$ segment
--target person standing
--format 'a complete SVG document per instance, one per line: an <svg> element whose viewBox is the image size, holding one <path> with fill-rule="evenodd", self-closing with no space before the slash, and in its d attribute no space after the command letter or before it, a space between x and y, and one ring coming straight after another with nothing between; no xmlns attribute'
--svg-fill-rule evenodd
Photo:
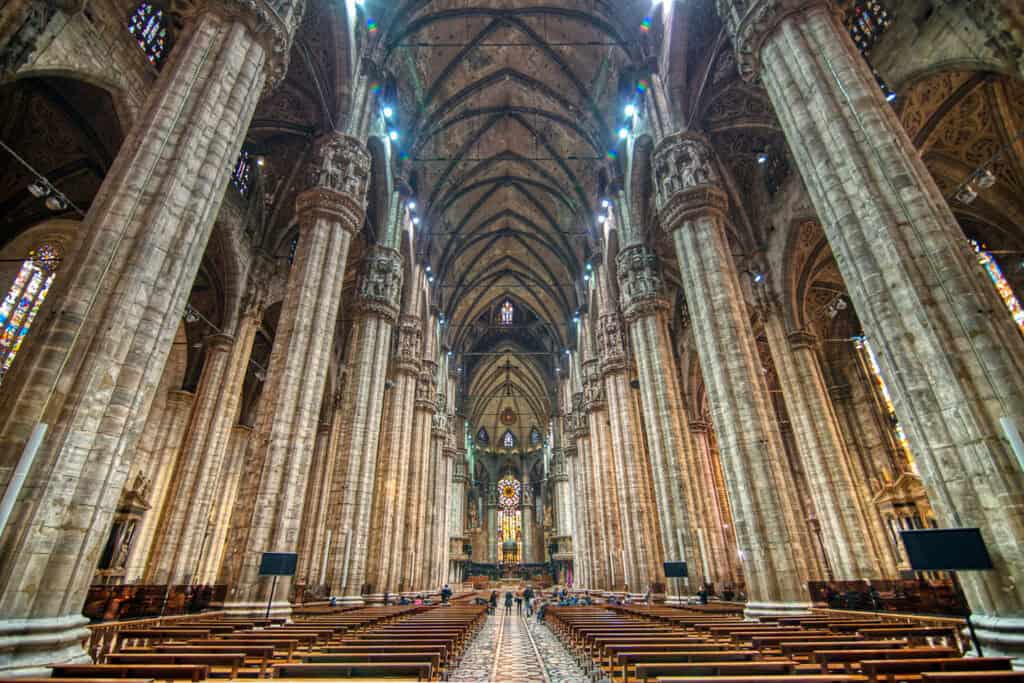
<svg viewBox="0 0 1024 683"><path fill-rule="evenodd" d="M440 592L441 600L442 604L447 605L452 595L452 591L447 583L445 584Z"/></svg>
<svg viewBox="0 0 1024 683"><path fill-rule="evenodd" d="M505 598L504 597L505 614L510 616L513 602L513 595L511 591L506 591Z"/></svg>
<svg viewBox="0 0 1024 683"><path fill-rule="evenodd" d="M496 611L497 603L498 599L496 590L492 590L489 601L489 613L493 615Z"/></svg>

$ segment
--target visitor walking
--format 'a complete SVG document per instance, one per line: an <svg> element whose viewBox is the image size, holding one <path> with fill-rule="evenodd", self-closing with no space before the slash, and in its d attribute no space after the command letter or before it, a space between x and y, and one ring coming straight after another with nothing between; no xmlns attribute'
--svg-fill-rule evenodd
<svg viewBox="0 0 1024 683"><path fill-rule="evenodd" d="M513 602L513 595L511 591L507 591L504 598L505 612L506 615L511 615L511 611Z"/></svg>
<svg viewBox="0 0 1024 683"><path fill-rule="evenodd" d="M496 590L492 590L489 600L489 606L488 613L492 615L496 613L496 610L498 598Z"/></svg>

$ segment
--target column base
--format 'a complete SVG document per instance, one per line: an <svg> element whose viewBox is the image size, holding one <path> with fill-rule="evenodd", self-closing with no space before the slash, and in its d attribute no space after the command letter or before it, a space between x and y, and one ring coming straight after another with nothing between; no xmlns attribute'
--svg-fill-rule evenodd
<svg viewBox="0 0 1024 683"><path fill-rule="evenodd" d="M82 615L69 615L65 617L33 619L10 619L0 620L0 676L16 676L20 677L37 676L50 677L49 665L57 663L92 663L85 648L91 634L85 627L90 621Z"/></svg>
<svg viewBox="0 0 1024 683"><path fill-rule="evenodd" d="M230 616L255 617L263 617L267 615L267 608L268 606L266 602L236 602L232 603L224 603L223 612ZM290 618L293 607L291 603L286 601L271 602L269 616L279 618Z"/></svg>
<svg viewBox="0 0 1024 683"><path fill-rule="evenodd" d="M744 617L748 619L759 619L763 617L796 616L809 615L813 605L808 602L796 602L792 603L776 602L748 602L744 612Z"/></svg>
<svg viewBox="0 0 1024 683"><path fill-rule="evenodd" d="M976 635L986 657L1012 657L1014 669L1024 669L1024 617L995 617L982 614L971 615L971 621L974 626Z"/></svg>
<svg viewBox="0 0 1024 683"><path fill-rule="evenodd" d="M355 596L342 596L337 599L337 604L347 606L362 606L366 604L363 596L359 595ZM383 597L382 595L379 602L383 603Z"/></svg>

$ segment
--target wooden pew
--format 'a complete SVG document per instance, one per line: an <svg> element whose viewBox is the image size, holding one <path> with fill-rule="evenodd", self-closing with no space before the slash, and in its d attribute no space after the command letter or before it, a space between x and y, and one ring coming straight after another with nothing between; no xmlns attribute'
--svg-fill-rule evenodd
<svg viewBox="0 0 1024 683"><path fill-rule="evenodd" d="M712 676L735 675L775 675L794 674L797 662L790 660L761 661L694 662L641 663L635 664L636 678L641 681L670 676Z"/></svg>
<svg viewBox="0 0 1024 683"><path fill-rule="evenodd" d="M417 681L431 681L431 665L429 661L419 662L373 662L352 661L344 663L318 664L285 664L273 665L274 678L291 678L318 679L350 678L354 676L372 677L379 674L398 675L405 674L415 676Z"/></svg>
<svg viewBox="0 0 1024 683"><path fill-rule="evenodd" d="M918 675L927 672L960 671L1012 671L1011 658L969 658L955 657L953 658L905 659L897 660L866 660L861 662L862 671L872 683L905 679L906 674Z"/></svg>
<svg viewBox="0 0 1024 683"><path fill-rule="evenodd" d="M131 653L118 652L107 655L104 663L117 665L142 664L164 665L169 664L190 664L207 665L213 674L213 666L226 667L230 670L230 678L237 678L239 669L244 662L246 656L242 653L220 653L214 652L174 653L135 652Z"/></svg>
<svg viewBox="0 0 1024 683"><path fill-rule="evenodd" d="M693 677L661 677L657 679L658 683L866 683L867 678L860 675L838 674L811 674L807 675L798 674L796 675L762 676L723 676L705 677L701 676Z"/></svg>
<svg viewBox="0 0 1024 683"><path fill-rule="evenodd" d="M251 638L226 640L222 639L202 640L191 640L182 645L197 647L225 647L232 648L232 651L240 651L233 649L239 647L273 647L275 652L282 652L286 660L290 661L299 646L299 639L278 639L249 637Z"/></svg>
<svg viewBox="0 0 1024 683"><path fill-rule="evenodd" d="M167 680L186 680L196 682L201 681L208 677L208 667L203 665L129 664L122 665L106 664L57 664L51 666L53 676L59 678L131 678L148 677L152 679Z"/></svg>
<svg viewBox="0 0 1024 683"><path fill-rule="evenodd" d="M627 683L630 679L629 672L639 664L710 662L747 662L760 659L761 653L755 650L702 651L680 650L673 651L620 652L615 656L617 664L621 666L621 671L623 683ZM614 667L611 673L614 679Z"/></svg>
<svg viewBox="0 0 1024 683"><path fill-rule="evenodd" d="M1024 671L1015 671L1011 672L922 672L922 683L1024 683Z"/></svg>
<svg viewBox="0 0 1024 683"><path fill-rule="evenodd" d="M848 641L821 641L787 642L780 644L780 649L783 656L793 658L801 656L808 656L816 650L884 649L904 648L908 645L907 641L895 640L850 640Z"/></svg>
<svg viewBox="0 0 1024 683"><path fill-rule="evenodd" d="M0 683L155 683L154 679L150 678L59 678L47 677L43 678L35 677L11 678L4 678L0 677Z"/></svg>
<svg viewBox="0 0 1024 683"><path fill-rule="evenodd" d="M851 666L864 660L903 659L942 658L956 657L960 654L956 649L940 647L931 648L927 647L907 647L909 648L832 650L816 650L810 654L810 661L820 665L822 674L830 673L830 664L841 664L845 672L852 673Z"/></svg>
<svg viewBox="0 0 1024 683"><path fill-rule="evenodd" d="M928 641L936 638L943 639L946 643L959 645L959 640L957 634L957 629L951 626L889 626L881 627L871 626L873 627L860 629L859 633L869 639L892 638L905 639L915 643L928 644Z"/></svg>
<svg viewBox="0 0 1024 683"><path fill-rule="evenodd" d="M122 652L135 652L180 653L184 654L197 653L238 653L244 655L246 659L258 660L259 669L258 676L261 678L266 676L273 659L275 651L275 645L241 645L233 643L229 646L215 645L158 645L148 649L132 650L123 650Z"/></svg>

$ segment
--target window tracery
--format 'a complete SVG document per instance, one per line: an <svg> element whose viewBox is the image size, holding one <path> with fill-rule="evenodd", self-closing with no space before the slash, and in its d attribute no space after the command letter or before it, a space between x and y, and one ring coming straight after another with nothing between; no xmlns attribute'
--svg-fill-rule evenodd
<svg viewBox="0 0 1024 683"><path fill-rule="evenodd" d="M485 445L489 443L489 436L487 431L483 426L478 431L476 437L476 443Z"/></svg>
<svg viewBox="0 0 1024 683"><path fill-rule="evenodd" d="M498 502L500 519L497 534L498 555L502 564L518 564L521 560L522 522L520 514L521 490L521 483L511 475L507 475L498 482Z"/></svg>
<svg viewBox="0 0 1024 683"><path fill-rule="evenodd" d="M502 439L502 443L503 447L507 449L511 449L515 447L516 443L516 439L514 435L511 430L507 430L504 435Z"/></svg>
<svg viewBox="0 0 1024 683"><path fill-rule="evenodd" d="M887 413L892 431L895 439L903 451L907 458L912 470L916 471L913 458L907 437L898 419L893 401L881 373L877 357L866 337L854 337L855 344L872 376L878 394Z"/></svg>
<svg viewBox="0 0 1024 683"><path fill-rule="evenodd" d="M999 295L1021 333L1024 334L1024 311L1011 286L1003 274L992 253L986 249L984 245L973 239L969 242L976 253L978 262L984 269L993 283Z"/></svg>
<svg viewBox="0 0 1024 683"><path fill-rule="evenodd" d="M63 253L60 247L52 244L44 244L29 253L29 258L24 261L0 308L0 383L9 370L45 299L55 278L56 270L63 257Z"/></svg>
<svg viewBox="0 0 1024 683"><path fill-rule="evenodd" d="M231 178L232 183L243 197L248 196L251 186L253 171L253 161L247 152L244 149L239 155L232 173Z"/></svg>
<svg viewBox="0 0 1024 683"><path fill-rule="evenodd" d="M503 326L509 326L513 323L514 313L514 306L510 301L506 301L502 306L500 312L500 324Z"/></svg>
<svg viewBox="0 0 1024 683"><path fill-rule="evenodd" d="M159 66L165 54L167 35L166 20L161 10L153 7L149 2L141 2L129 19L128 30L153 66Z"/></svg>

